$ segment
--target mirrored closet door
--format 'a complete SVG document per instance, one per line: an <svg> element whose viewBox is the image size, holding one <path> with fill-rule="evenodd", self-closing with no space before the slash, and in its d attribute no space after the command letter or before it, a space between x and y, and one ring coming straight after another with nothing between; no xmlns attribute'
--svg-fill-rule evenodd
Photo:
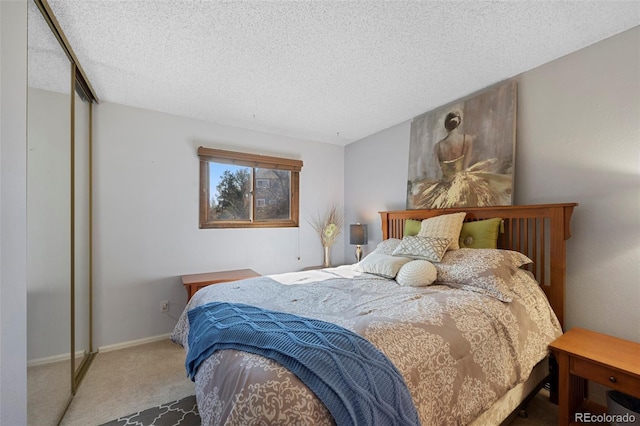
<svg viewBox="0 0 640 426"><path fill-rule="evenodd" d="M91 304L91 134L92 104L96 98L81 71L66 39L45 0L30 0L28 20L28 108L27 161L27 335L28 425L46 426L59 424L93 358Z"/></svg>
<svg viewBox="0 0 640 426"><path fill-rule="evenodd" d="M72 370L70 354L71 336L69 332L71 317L71 240L70 144L71 132L71 64L35 4L29 2L28 73L27 198L27 335L28 421L30 425L56 425L72 396Z"/></svg>

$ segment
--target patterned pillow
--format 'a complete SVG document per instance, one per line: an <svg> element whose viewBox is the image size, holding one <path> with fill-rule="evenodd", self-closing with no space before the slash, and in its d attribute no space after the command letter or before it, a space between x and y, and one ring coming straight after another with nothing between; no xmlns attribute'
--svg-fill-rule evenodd
<svg viewBox="0 0 640 426"><path fill-rule="evenodd" d="M399 257L383 254L371 253L357 264L355 268L357 271L364 272L392 279L395 278L400 268L412 259L404 257Z"/></svg>
<svg viewBox="0 0 640 426"><path fill-rule="evenodd" d="M369 254L379 254L392 255L393 252L397 247L400 244L401 240L396 238L391 238L381 241L376 247L376 249Z"/></svg>
<svg viewBox="0 0 640 426"><path fill-rule="evenodd" d="M427 286L433 283L437 277L437 269L431 262L424 260L412 260L401 267L397 274L396 279L399 285L416 287Z"/></svg>
<svg viewBox="0 0 640 426"><path fill-rule="evenodd" d="M414 259L421 259L433 262L440 262L447 249L451 243L451 239L445 238L438 238L414 236L408 236L403 238L401 242L393 252L393 256L402 256Z"/></svg>
<svg viewBox="0 0 640 426"><path fill-rule="evenodd" d="M465 211L460 213L457 213L442 215L426 219L422 221L420 231L417 236L426 237L448 238L451 239L451 243L448 249L453 250L459 249L459 238L464 219L466 215Z"/></svg>
<svg viewBox="0 0 640 426"><path fill-rule="evenodd" d="M455 251L448 251L443 257L441 262L435 265L437 272L437 282L485 294L493 297L504 302L510 302L514 296L510 290L512 277L521 265L533 262L523 254L514 251L495 249L478 249L462 248Z"/></svg>

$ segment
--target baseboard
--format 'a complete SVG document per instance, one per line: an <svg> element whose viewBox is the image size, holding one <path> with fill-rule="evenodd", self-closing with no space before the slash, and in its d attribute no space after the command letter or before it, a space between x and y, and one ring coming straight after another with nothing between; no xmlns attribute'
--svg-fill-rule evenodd
<svg viewBox="0 0 640 426"><path fill-rule="evenodd" d="M159 335L141 339L124 342L108 345L98 347L98 352L102 353L132 347L144 344L162 340L169 339L172 333L166 333L168 334Z"/></svg>
<svg viewBox="0 0 640 426"><path fill-rule="evenodd" d="M70 357L69 353L57 355L52 356L30 360L27 363L27 367L31 367L43 365L57 362L66 361L70 361ZM85 355L84 351L76 351L76 356L75 354L76 359L81 358Z"/></svg>

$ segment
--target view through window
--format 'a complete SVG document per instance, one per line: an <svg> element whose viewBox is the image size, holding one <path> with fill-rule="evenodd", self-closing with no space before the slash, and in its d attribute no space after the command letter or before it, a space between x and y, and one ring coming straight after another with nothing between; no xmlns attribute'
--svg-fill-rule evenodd
<svg viewBox="0 0 640 426"><path fill-rule="evenodd" d="M275 227L298 226L299 174L303 163L298 160L219 150L201 147L198 151L201 165L200 228L240 227Z"/></svg>

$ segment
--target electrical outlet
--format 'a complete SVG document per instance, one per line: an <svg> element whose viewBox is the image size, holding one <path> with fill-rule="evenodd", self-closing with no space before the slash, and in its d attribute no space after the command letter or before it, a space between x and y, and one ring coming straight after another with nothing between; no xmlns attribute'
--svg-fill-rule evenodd
<svg viewBox="0 0 640 426"><path fill-rule="evenodd" d="M169 302L168 300L164 300L162 301L161 302L161 312L166 313L169 311Z"/></svg>

